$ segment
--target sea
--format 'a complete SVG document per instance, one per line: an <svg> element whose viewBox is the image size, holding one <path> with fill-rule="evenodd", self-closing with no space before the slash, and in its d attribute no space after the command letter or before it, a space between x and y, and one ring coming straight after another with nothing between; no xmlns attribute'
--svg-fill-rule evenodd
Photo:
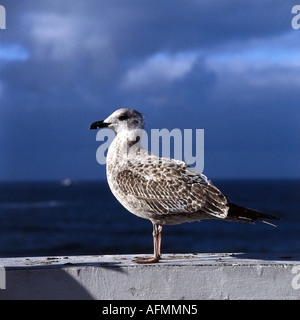
<svg viewBox="0 0 300 320"><path fill-rule="evenodd" d="M51 256L121 254L151 254L153 250L152 227L151 222L134 216L121 206L111 193L106 181L89 182L91 181L70 181L0 183L0 257ZM162 253L206 253L211 252L282 253L286 254L300 252L300 180L215 180L214 183L232 202L280 217L281 221L274 221L277 227L261 223L252 224L210 220L200 222L186 223L174 226L167 226L163 227L162 248Z"/></svg>

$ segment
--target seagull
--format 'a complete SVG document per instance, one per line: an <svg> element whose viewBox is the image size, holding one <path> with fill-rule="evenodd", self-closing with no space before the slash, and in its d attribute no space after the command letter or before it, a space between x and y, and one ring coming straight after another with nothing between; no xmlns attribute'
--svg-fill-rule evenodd
<svg viewBox="0 0 300 320"><path fill-rule="evenodd" d="M144 115L137 111L129 108L122 108L117 110L104 120L92 123L89 129L111 128L116 134L108 150L106 161L106 171L108 184L116 199L130 212L138 217L150 220L153 226L153 235L154 255L149 257L137 257L133 262L140 263L158 263L161 257L162 225L172 225L208 219L254 223L256 221L274 225L264 219L280 219L276 217L231 203L225 195L203 174L189 167L187 163L170 158L160 157L142 148L141 143L141 138L144 127Z"/></svg>

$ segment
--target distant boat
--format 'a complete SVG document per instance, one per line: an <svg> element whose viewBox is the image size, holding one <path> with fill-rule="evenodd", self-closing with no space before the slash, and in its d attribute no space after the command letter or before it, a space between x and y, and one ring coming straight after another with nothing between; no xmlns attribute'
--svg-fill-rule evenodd
<svg viewBox="0 0 300 320"><path fill-rule="evenodd" d="M67 178L62 180L61 180L60 184L65 187L69 186L73 184L73 181L71 179Z"/></svg>

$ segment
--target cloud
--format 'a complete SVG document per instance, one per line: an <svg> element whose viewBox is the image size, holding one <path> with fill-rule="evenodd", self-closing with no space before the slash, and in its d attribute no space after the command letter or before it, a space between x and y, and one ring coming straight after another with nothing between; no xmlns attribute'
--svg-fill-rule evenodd
<svg viewBox="0 0 300 320"><path fill-rule="evenodd" d="M185 54L177 55L167 55L169 54L158 53L145 60L144 62L140 63L127 71L121 84L123 89L138 89L145 88L151 86L158 87L162 85L167 85L172 83L177 80L179 80L186 76L192 69L196 59L196 57L192 55L183 55Z"/></svg>
<svg viewBox="0 0 300 320"><path fill-rule="evenodd" d="M78 30L78 25L76 20L73 16L56 13L50 13L33 13L27 16L28 22L28 29L31 39L34 44L32 48L36 58L53 60L62 59L67 59L71 55L78 50L80 39L76 38L76 33Z"/></svg>
<svg viewBox="0 0 300 320"><path fill-rule="evenodd" d="M239 153L243 145L252 144L253 150L268 146L274 151L280 135L277 122L285 128L283 136L287 146L296 147L295 139L297 127L297 102L300 98L297 86L299 82L299 33L291 28L291 9L293 1L252 0L243 2L239 0L221 1L214 0L200 1L192 0L188 2L176 0L152 1L114 1L75 0L71 2L56 0L30 0L19 2L1 0L7 11L7 29L0 33L1 42L0 55L0 148L5 151L6 165L5 176L17 178L22 172L25 179L30 173L24 170L15 174L13 169L20 162L32 170L37 162L41 162L47 176L47 157L70 159L68 170L83 177L92 175L89 166L82 166L70 160L81 156L86 162L85 153L94 152L89 133L85 131L90 122L106 116L118 106L135 106L147 116L147 122L157 127L191 127L205 128L207 133L206 139L208 151L223 148ZM60 166L60 170L51 172L59 178L66 167ZM250 132L254 128L257 134ZM35 151L36 157L30 156Z"/></svg>
<svg viewBox="0 0 300 320"><path fill-rule="evenodd" d="M125 100L137 101L139 104L143 104L149 106L162 108L166 111L176 108L180 109L188 104L192 107L198 106L205 98L209 90L213 85L215 80L214 76L214 72L209 71L206 66L203 57L196 52L182 52L175 54L158 53L148 58L134 66L127 71L121 80L120 88Z"/></svg>

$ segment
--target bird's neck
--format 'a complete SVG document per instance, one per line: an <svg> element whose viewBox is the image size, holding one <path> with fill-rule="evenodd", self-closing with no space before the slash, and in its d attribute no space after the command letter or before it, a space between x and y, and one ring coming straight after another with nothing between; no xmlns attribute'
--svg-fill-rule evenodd
<svg viewBox="0 0 300 320"><path fill-rule="evenodd" d="M113 168L116 164L124 166L128 161L128 159L134 157L137 152L141 149L141 145L142 129L135 129L133 130L125 130L121 132L118 132L116 136L110 146L108 150L107 159L107 166Z"/></svg>

